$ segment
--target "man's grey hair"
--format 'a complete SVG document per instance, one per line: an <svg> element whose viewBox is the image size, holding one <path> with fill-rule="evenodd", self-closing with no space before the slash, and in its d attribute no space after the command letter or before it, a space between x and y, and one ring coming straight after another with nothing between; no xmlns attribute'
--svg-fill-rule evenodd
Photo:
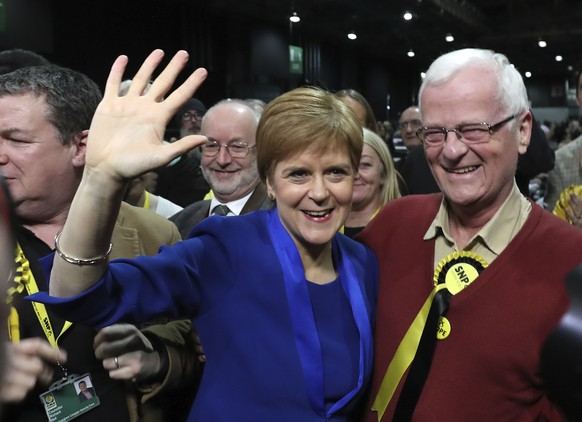
<svg viewBox="0 0 582 422"><path fill-rule="evenodd" d="M31 94L39 98L43 98L47 106L47 118L56 128L63 144L67 144L79 133L90 128L91 122L96 109L102 97L99 87L92 80L82 73L69 69L53 65L22 68L0 76L0 97Z"/></svg>
<svg viewBox="0 0 582 422"><path fill-rule="evenodd" d="M505 111L511 114L518 114L529 110L529 103L525 86L522 76L509 61L505 55L490 50L470 48L455 51L442 55L433 62L427 71L419 92L419 102L422 115L422 97L426 87L438 85L448 82L457 72L469 67L474 67L493 70L498 82L496 99Z"/></svg>

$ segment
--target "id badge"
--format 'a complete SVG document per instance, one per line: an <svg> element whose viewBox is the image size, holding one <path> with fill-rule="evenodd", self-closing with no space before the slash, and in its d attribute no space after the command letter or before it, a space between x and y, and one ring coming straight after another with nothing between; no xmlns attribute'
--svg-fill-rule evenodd
<svg viewBox="0 0 582 422"><path fill-rule="evenodd" d="M96 393L89 373L81 375L73 374L52 384L48 391L39 396L45 410L49 422L63 422L70 421L91 410L100 404L100 400Z"/></svg>

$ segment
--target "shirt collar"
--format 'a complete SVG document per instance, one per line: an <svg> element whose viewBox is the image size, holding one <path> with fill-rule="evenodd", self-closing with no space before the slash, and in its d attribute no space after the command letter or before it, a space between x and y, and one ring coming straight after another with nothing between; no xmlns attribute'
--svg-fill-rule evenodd
<svg viewBox="0 0 582 422"><path fill-rule="evenodd" d="M479 238L488 249L496 255L499 255L510 242L517 233L524 223L531 210L531 203L523 196L514 181L512 190L508 197L495 214L475 236L468 243L466 248L470 249L472 244ZM450 234L447 203L444 196L438 211L433 221L424 236L423 240L429 240L441 235L451 244L454 244L454 240Z"/></svg>
<svg viewBox="0 0 582 422"><path fill-rule="evenodd" d="M212 197L210 205L209 215L215 207L219 205L227 205L233 215L240 215L244 206L254 191L254 190L245 196L239 199L225 203L221 203L215 196Z"/></svg>

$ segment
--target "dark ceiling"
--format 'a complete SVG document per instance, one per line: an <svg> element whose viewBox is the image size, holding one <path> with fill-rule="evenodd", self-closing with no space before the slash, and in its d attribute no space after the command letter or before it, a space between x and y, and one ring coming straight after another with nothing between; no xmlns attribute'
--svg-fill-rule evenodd
<svg viewBox="0 0 582 422"><path fill-rule="evenodd" d="M204 5L207 11L249 17L257 21L289 25L287 19L293 7L301 18L296 30L308 30L337 43L348 43L346 35L349 30L354 30L358 36L357 40L351 41L371 55L384 58L421 70L426 69L432 60L442 53L458 48L469 47L489 48L507 55L522 73L529 71L536 77L568 77L572 71L582 67L582 0L293 0L214 0ZM405 11L413 13L413 20L404 21L402 17ZM456 38L450 44L444 40L448 32ZM541 48L536 45L539 39L547 41L547 47ZM407 52L412 49L416 53L414 58L407 57ZM556 62L555 55L563 56L563 62Z"/></svg>

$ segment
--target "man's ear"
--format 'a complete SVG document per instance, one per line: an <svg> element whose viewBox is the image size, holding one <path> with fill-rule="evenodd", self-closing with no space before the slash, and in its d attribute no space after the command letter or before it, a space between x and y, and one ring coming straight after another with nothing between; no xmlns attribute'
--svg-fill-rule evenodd
<svg viewBox="0 0 582 422"><path fill-rule="evenodd" d="M518 150L520 155L525 154L529 145L532 132L533 117L530 111L528 111L518 118L518 125L519 123L518 134L519 138L518 143Z"/></svg>
<svg viewBox="0 0 582 422"><path fill-rule="evenodd" d="M72 147L74 152L73 157L73 167L83 167L85 164L85 158L88 136L89 130L84 130L73 137L72 142Z"/></svg>

